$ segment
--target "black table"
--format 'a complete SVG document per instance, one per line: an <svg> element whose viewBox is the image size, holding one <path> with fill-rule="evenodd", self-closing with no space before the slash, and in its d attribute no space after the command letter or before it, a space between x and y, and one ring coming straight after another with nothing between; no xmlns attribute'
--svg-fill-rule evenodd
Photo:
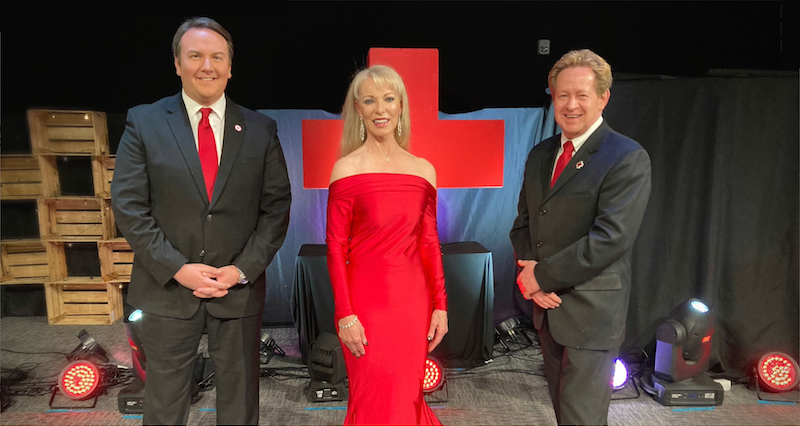
<svg viewBox="0 0 800 426"><path fill-rule="evenodd" d="M493 303L494 291L492 254L476 241L443 244L443 262L448 302L449 331L439 346L433 351L432 356L443 361L447 367L473 366L490 358L494 341L493 326ZM299 345L304 363L312 343L321 332L337 333L334 321L334 301L326 259L327 246L320 244L307 244L302 246L297 257L292 302L292 310L295 326L299 334Z"/></svg>

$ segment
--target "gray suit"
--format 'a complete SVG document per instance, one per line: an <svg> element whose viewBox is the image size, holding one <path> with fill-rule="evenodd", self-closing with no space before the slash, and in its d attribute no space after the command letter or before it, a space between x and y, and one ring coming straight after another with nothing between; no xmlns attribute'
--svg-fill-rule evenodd
<svg viewBox="0 0 800 426"><path fill-rule="evenodd" d="M241 374L255 374L255 400L257 421L258 333L265 295L265 270L282 244L288 227L291 192L283 153L278 140L275 122L266 116L244 108L227 99L223 147L212 200L209 205L199 156L185 107L179 94L151 104L131 108L128 113L127 126L119 145L112 188L112 203L117 224L135 253L128 303L143 310L147 319L156 332L145 338L152 341L151 347L186 338L186 351L192 357L205 325L188 337L180 321L202 321L206 317L222 320L247 318L250 325L242 339L250 347L212 348L211 337L226 333L225 328L209 330L210 351L218 351L217 359L244 358L248 370ZM234 264L240 268L250 280L250 284L233 286L223 298L200 299L172 278L185 263L203 263L218 267ZM187 379L181 376L181 388L170 388L178 378L166 380L164 393L181 393ZM224 383L219 381L221 367L215 359L218 392L225 392ZM155 367L150 355L157 356L145 346L148 373ZM180 419L160 417L150 420L181 423ZM218 399L218 415L225 410ZM250 394L252 383L242 392Z"/></svg>
<svg viewBox="0 0 800 426"><path fill-rule="evenodd" d="M546 311L534 304L534 326L540 331L550 389L559 423L604 423L609 402L598 402L592 407L571 407L569 401L585 397L571 394L575 392L611 389L604 377L596 388L590 383L594 378L587 371L606 374L606 360L614 358L623 340L631 285L631 262L632 248L645 211L651 188L649 155L637 142L614 131L604 121L575 154L551 190L550 180L561 135L557 135L539 144L531 150L526 165L523 185L520 194L518 213L510 234L517 258L538 261L533 273L543 291L557 293L562 300L560 307ZM584 368L577 384L566 386L561 381L566 373L560 368L561 359L552 359L563 353L564 348L572 349L577 361L577 351L583 351L603 367ZM547 353L555 345L554 352Z"/></svg>

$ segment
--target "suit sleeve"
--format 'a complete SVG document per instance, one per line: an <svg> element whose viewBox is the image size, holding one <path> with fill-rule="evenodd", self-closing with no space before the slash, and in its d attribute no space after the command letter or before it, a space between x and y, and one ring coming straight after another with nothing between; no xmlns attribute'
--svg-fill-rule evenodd
<svg viewBox="0 0 800 426"><path fill-rule="evenodd" d="M353 216L351 198L340 197L335 189L330 189L327 210L326 240L327 246L327 263L334 297L335 309L334 316L337 323L342 318L355 313L352 306L347 267L349 256L349 246L351 225Z"/></svg>
<svg viewBox="0 0 800 426"><path fill-rule="evenodd" d="M419 242L421 258L425 272L427 285L433 302L434 309L447 310L447 299L442 259L441 245L439 240L436 219L436 197L429 197L428 202L423 217L420 238Z"/></svg>
<svg viewBox="0 0 800 426"><path fill-rule="evenodd" d="M146 147L142 140L135 112L132 108L128 113L126 127L118 148L113 181L111 186L112 204L116 223L138 259L162 286L169 282L181 267L189 260L172 246L151 214L150 183L148 172Z"/></svg>
<svg viewBox="0 0 800 426"><path fill-rule="evenodd" d="M510 237L515 254L516 260L534 260L534 256L531 247L529 224L529 216L526 198L526 180L523 174L523 182L519 197L518 208L518 214L512 226L510 233Z"/></svg>
<svg viewBox="0 0 800 426"><path fill-rule="evenodd" d="M596 217L587 235L560 251L540 261L533 270L541 289L548 293L572 287L595 276L621 258L632 248L645 212L651 189L651 168L649 156L645 150L638 149L629 152L611 169L602 185L598 196Z"/></svg>
<svg viewBox="0 0 800 426"><path fill-rule="evenodd" d="M267 130L268 148L266 154L259 207L259 215L256 227L244 247L241 254L234 259L233 264L240 268L251 281L260 276L271 262L283 243L287 233L289 222L291 198L291 188L284 156L277 134L277 128L275 123L271 121Z"/></svg>

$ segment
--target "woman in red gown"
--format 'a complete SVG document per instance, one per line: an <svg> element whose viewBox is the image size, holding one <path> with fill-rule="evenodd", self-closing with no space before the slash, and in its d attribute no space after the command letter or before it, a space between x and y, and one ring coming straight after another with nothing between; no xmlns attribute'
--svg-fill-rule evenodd
<svg viewBox="0 0 800 426"><path fill-rule="evenodd" d="M349 397L345 424L439 424L438 420L423 399L422 386L425 358L447 332L447 305L440 247L436 223L436 173L430 162L406 152L410 128L408 101L403 81L393 69L385 66L373 66L358 73L350 84L342 113L344 127L341 143L341 157L334 166L329 189L327 220L328 265L335 299L335 318L344 352L349 382Z"/></svg>

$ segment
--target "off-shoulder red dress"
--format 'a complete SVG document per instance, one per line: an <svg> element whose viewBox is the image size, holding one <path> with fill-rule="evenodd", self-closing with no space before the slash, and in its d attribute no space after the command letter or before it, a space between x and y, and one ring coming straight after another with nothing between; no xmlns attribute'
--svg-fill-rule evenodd
<svg viewBox="0 0 800 426"><path fill-rule="evenodd" d="M427 334L433 309L446 310L446 297L440 247L436 224L436 189L425 179L416 175L385 173L367 173L340 179L330 184L327 215L327 260L335 301L335 321L355 313L364 327L368 344L365 355L357 359L348 350L344 351L349 381L349 398L345 424L441 424L423 399L422 386L427 348Z"/></svg>

